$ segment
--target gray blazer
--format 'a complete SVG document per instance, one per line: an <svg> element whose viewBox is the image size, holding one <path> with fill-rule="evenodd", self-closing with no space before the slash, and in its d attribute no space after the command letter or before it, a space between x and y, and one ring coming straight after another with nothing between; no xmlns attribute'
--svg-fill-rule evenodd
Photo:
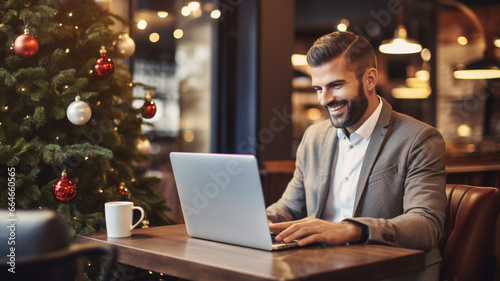
<svg viewBox="0 0 500 281"><path fill-rule="evenodd" d="M381 114L372 134L363 163L355 198L353 221L366 225L369 229L368 243L379 243L400 247L418 249L426 251L426 266L442 261L438 249L438 243L443 231L445 216L446 195L445 152L444 141L440 133L434 128L408 116L392 111L392 107L382 98L383 104ZM337 129L327 120L307 128L297 151L296 168L293 176L280 200L267 208L267 215L272 222L294 220L306 217L320 218L326 201L331 181L333 157L337 146Z"/></svg>

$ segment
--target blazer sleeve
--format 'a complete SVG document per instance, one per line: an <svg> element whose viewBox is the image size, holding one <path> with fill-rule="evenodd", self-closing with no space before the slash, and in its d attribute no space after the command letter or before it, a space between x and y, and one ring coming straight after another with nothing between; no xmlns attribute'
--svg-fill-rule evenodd
<svg viewBox="0 0 500 281"><path fill-rule="evenodd" d="M429 251L437 247L443 232L445 216L446 197L445 190L446 179L445 166L445 152L444 141L440 133L433 127L425 126L411 139L406 140L411 143L407 153L396 155L390 155L396 159L407 158L402 160L406 169L400 178L404 176L403 186L393 188L403 188L402 213L392 218L382 218L365 214L360 217L356 217L349 220L368 226L368 243L381 243L393 246ZM385 184L392 184L388 180ZM392 202L385 202L388 206ZM369 183L367 188L371 188Z"/></svg>
<svg viewBox="0 0 500 281"><path fill-rule="evenodd" d="M304 184L304 166L305 144L309 136L310 128L304 134L302 140L297 149L296 165L293 177L287 186L281 198L275 203L269 206L266 210L267 218L273 222L279 222L295 220L305 217L307 213L305 189Z"/></svg>

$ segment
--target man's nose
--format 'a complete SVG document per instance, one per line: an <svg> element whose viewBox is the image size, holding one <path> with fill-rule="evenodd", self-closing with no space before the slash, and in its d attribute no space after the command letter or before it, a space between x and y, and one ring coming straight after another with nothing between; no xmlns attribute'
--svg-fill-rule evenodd
<svg viewBox="0 0 500 281"><path fill-rule="evenodd" d="M326 91L321 93L318 96L319 101L321 105L322 106L324 107L331 103L334 99L334 98L331 94Z"/></svg>

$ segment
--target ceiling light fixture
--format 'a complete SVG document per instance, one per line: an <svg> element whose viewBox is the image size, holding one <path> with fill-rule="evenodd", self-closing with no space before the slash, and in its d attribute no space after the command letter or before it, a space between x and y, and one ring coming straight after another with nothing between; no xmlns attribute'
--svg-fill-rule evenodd
<svg viewBox="0 0 500 281"><path fill-rule="evenodd" d="M494 39L494 43L495 47L500 48L500 36L499 36Z"/></svg>
<svg viewBox="0 0 500 281"><path fill-rule="evenodd" d="M295 66L304 66L308 65L307 60L307 56L302 54L292 54L291 59L292 65Z"/></svg>
<svg viewBox="0 0 500 281"><path fill-rule="evenodd" d="M403 12L401 11L398 16L398 25L394 33L394 38L387 39L383 41L379 47L379 51L386 54L408 54L417 53L422 50L422 46L417 41L413 39L409 39L407 35L407 31L403 23Z"/></svg>
<svg viewBox="0 0 500 281"><path fill-rule="evenodd" d="M459 64L453 74L456 79L495 79L500 78L500 67L498 61L492 58L488 58L487 52L485 52L483 59L472 63L467 65Z"/></svg>
<svg viewBox="0 0 500 281"><path fill-rule="evenodd" d="M484 29L479 19L475 13L469 8L463 4L457 2L456 6L460 9L473 20L476 24L478 28L484 39L485 45L485 49L483 59L474 62L466 65L464 64L458 64L452 75L457 79L495 79L500 78L500 64L498 60L494 58L494 54L490 56L488 50L490 46L490 51L493 51L495 44L494 40L488 40L487 32ZM489 15L487 13L486 20L489 19Z"/></svg>

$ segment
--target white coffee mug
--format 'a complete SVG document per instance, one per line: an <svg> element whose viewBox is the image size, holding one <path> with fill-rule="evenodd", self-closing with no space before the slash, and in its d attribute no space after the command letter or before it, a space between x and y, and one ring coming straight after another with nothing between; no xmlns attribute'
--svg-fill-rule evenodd
<svg viewBox="0 0 500 281"><path fill-rule="evenodd" d="M131 236L131 230L135 228L144 218L145 214L143 208L138 206L134 206L133 202L125 201L114 201L105 203L105 214L107 234L108 237L113 238L127 237ZM141 212L141 217L136 223L132 225L133 221L133 211L135 208Z"/></svg>

